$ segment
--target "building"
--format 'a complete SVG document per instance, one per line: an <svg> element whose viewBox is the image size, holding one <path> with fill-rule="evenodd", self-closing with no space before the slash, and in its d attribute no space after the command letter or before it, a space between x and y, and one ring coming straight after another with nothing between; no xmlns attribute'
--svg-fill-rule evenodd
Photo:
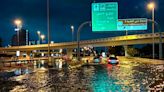
<svg viewBox="0 0 164 92"><path fill-rule="evenodd" d="M37 41L29 41L29 45L37 45Z"/></svg>
<svg viewBox="0 0 164 92"><path fill-rule="evenodd" d="M2 47L2 38L0 38L0 47Z"/></svg>
<svg viewBox="0 0 164 92"><path fill-rule="evenodd" d="M18 32L20 33L16 32L17 33L13 35L11 41L11 46L19 46L28 45L29 43L29 34L28 30L22 29ZM19 36L18 37L18 35L19 35Z"/></svg>

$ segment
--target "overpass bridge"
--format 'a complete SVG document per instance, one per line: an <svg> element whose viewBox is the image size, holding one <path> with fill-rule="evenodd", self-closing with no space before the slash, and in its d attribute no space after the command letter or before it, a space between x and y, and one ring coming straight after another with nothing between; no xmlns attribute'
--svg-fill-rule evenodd
<svg viewBox="0 0 164 92"><path fill-rule="evenodd" d="M157 43L161 42L160 41L159 38L160 34L159 33L155 33L154 35L150 33L151 34L139 34L135 35L121 36L105 38L89 40L80 41L80 47L82 47L90 45L94 47L112 46L131 45L142 44L150 44L154 41L152 41L153 36L155 38L154 42ZM22 46L16 46L4 48L0 48L1 53L2 52L7 51L18 51L16 50L24 51L41 50L47 50L48 48L48 44L41 44L39 45ZM50 49L61 49L65 48L69 49L70 47L70 49L77 48L77 42L61 42L63 43L58 43L50 44ZM161 33L162 43L164 43L164 32Z"/></svg>

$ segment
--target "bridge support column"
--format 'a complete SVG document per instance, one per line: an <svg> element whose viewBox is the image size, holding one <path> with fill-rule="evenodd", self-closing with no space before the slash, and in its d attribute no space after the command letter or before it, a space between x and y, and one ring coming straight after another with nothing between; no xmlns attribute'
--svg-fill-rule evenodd
<svg viewBox="0 0 164 92"><path fill-rule="evenodd" d="M73 57L73 48L68 48L67 51L67 55L71 60Z"/></svg>
<svg viewBox="0 0 164 92"><path fill-rule="evenodd" d="M130 56L128 53L128 46L126 44L124 47L125 58L126 57Z"/></svg>
<svg viewBox="0 0 164 92"><path fill-rule="evenodd" d="M29 60L31 59L31 51L26 51L26 59Z"/></svg>

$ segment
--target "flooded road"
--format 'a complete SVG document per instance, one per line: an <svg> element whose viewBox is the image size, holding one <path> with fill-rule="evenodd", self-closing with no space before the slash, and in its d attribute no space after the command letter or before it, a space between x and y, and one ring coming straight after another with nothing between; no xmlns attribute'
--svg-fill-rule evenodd
<svg viewBox="0 0 164 92"><path fill-rule="evenodd" d="M9 92L7 91L14 92L146 92L152 90L157 90L164 91L164 65L162 64L149 64L126 61L127 62L121 62L120 64L116 65L112 65L108 64L104 65L84 66L81 67L77 69L71 69L65 68L62 70L57 70L53 68L44 68L43 66L39 68L37 67L23 69L21 70L16 70L18 71L13 73L15 74L19 74L16 76L12 76L8 78L4 79L2 75L1 77L0 84L0 92Z"/></svg>

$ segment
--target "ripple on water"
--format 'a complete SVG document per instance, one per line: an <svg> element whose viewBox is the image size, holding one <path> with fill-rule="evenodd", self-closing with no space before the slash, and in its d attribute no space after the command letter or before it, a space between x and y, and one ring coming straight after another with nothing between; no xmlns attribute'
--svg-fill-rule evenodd
<svg viewBox="0 0 164 92"><path fill-rule="evenodd" d="M34 72L26 75L26 79L21 80L18 82L16 82L20 84L15 84L7 86L10 91L13 92L19 92L17 91L24 92L79 92L77 91L84 92L82 91L87 92L85 91L92 92L128 92L126 91L132 92L147 91L152 90L151 88L163 87L161 86L164 80L164 73L163 75L164 69L164 65L157 65L134 63L130 63L130 64L110 65L89 66L84 66L78 69L58 71L54 69L40 70L38 69ZM13 83L13 80L8 80ZM17 78L19 77L18 75Z"/></svg>

